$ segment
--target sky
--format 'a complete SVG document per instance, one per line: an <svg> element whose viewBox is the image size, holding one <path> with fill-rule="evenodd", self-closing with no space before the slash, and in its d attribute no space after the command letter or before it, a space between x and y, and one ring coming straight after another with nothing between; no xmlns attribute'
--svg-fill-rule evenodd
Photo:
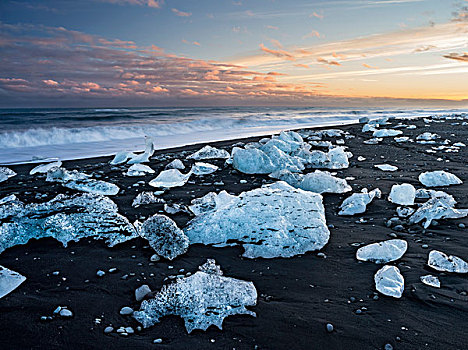
<svg viewBox="0 0 468 350"><path fill-rule="evenodd" d="M0 107L174 106L265 105L311 106L428 105L468 106L468 0L130 0L0 0Z"/></svg>

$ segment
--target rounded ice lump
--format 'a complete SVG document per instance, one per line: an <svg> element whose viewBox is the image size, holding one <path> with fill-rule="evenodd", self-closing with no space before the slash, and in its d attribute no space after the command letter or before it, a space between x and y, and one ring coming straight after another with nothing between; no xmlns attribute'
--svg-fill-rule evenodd
<svg viewBox="0 0 468 350"><path fill-rule="evenodd" d="M378 264L386 263L400 259L405 253L407 249L407 242L403 240L399 239L392 239L367 245L359 248L356 253L356 258L361 261L369 261L374 262Z"/></svg>
<svg viewBox="0 0 468 350"><path fill-rule="evenodd" d="M440 171L424 172L419 175L419 180L424 186L431 187L438 187L445 186L462 184L462 180L461 180L455 175L451 173L444 171Z"/></svg>

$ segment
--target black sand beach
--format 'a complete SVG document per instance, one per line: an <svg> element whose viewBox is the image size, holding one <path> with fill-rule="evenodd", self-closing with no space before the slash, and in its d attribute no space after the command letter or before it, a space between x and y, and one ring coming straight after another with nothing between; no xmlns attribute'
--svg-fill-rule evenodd
<svg viewBox="0 0 468 350"><path fill-rule="evenodd" d="M465 183L441 189L454 196L460 208L468 208L467 152L464 147L457 153L426 153L433 145L414 143L396 143L391 136L375 146L362 143L371 136L361 132L362 124L340 127L357 137L345 141L353 155L349 169L336 170L339 177L355 177L349 182L354 192L379 187L383 193L382 198L373 201L364 214L349 217L337 216L339 204L349 195L324 194L324 203L331 234L330 241L321 251L325 256L312 252L292 258L250 259L241 257L242 247L220 248L192 244L187 253L171 261L149 262L154 253L143 239L137 239L109 249L102 241L88 240L72 243L66 248L53 239L33 240L26 245L9 248L0 255L0 264L28 277L20 287L0 300L0 349L318 349L383 349L386 343L396 349L467 349L468 276L436 272L426 265L429 250L435 249L468 259L466 229L458 227L461 222L468 226L468 219L442 221L427 229L409 230L396 231L384 225L388 219L396 216L395 205L386 200L392 184L407 182L418 188L422 187L417 178L422 171L447 170L459 176ZM135 330L139 324L129 316L120 316L119 311L123 306L140 307L134 296L135 289L147 283L153 291L159 290L169 275L177 275L179 270L194 272L208 258L214 258L227 276L253 282L259 294L257 306L251 308L258 317L239 315L225 318L222 331L212 326L205 332L197 330L188 335L181 318L173 316L163 318L159 324L126 337L113 333L106 335L103 331L106 326L132 326ZM132 221L148 217L163 210L163 204L145 205L134 209L131 204L136 194L142 191L155 191L147 184L155 175L136 178L123 176L125 167L109 166L110 157L63 162L66 169L77 169L118 185L123 191L111 199L119 205L119 212ZM400 300L376 293L373 277L380 265L356 260L354 243L372 243L396 236L408 242L408 252L396 263L405 279L405 290ZM267 176L241 174L220 160L207 162L223 167L219 172L202 177L192 178L195 182L166 191L161 197L168 203L187 204L211 191L226 191L237 194L275 181ZM0 198L13 194L26 203L47 201L60 193L77 193L58 184L45 182L45 176L29 176L30 164L9 167L19 174L0 185ZM459 119L426 124L422 119L406 121L417 129L403 129L404 135L414 139L423 132L434 132L454 142L467 142L468 130ZM182 159L203 145L156 152L149 164L157 173L174 158ZM50 316L59 305L67 305L75 316L69 319L58 318L41 322L41 316ZM426 274L439 275L442 286L439 290L423 284L419 277ZM400 168L395 172L382 172L373 165L387 162ZM170 216L183 228L191 217L187 214L179 213ZM211 144L230 151L233 145L242 140ZM97 270L107 271L115 266L118 270L100 277L95 276ZM334 332L327 333L326 323L334 324ZM156 338L162 338L162 344L152 344ZM357 161L358 156L367 157L365 161ZM146 184L132 186L142 179ZM213 185L221 180L225 185ZM37 193L45 196L37 200Z"/></svg>

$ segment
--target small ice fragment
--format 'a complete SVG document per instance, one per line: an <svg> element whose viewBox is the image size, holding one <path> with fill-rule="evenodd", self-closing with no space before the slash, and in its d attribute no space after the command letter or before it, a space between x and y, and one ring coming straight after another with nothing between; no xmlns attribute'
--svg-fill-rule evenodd
<svg viewBox="0 0 468 350"><path fill-rule="evenodd" d="M31 170L29 174L32 175L38 173L46 173L51 169L55 167L59 168L60 166L61 168L62 162L60 161L56 161L54 162L45 164L41 164L35 167Z"/></svg>
<svg viewBox="0 0 468 350"><path fill-rule="evenodd" d="M163 203L164 201L163 199L156 197L155 193L153 192L140 192L135 198L132 203L132 207L137 207L141 205L151 204L156 203Z"/></svg>
<svg viewBox="0 0 468 350"><path fill-rule="evenodd" d="M456 273L468 273L468 263L462 259L456 256L451 256L453 255L448 256L444 253L436 250L432 250L429 254L428 259L428 265L436 270L440 271Z"/></svg>
<svg viewBox="0 0 468 350"><path fill-rule="evenodd" d="M100 195L116 195L120 190L118 186L114 184L105 181L90 179L83 181L70 181L63 183L63 186L69 188L89 193Z"/></svg>
<svg viewBox="0 0 468 350"><path fill-rule="evenodd" d="M400 130L388 129L378 129L380 130L375 130L373 133L373 137L376 138L387 137L391 137L403 134L404 133Z"/></svg>
<svg viewBox="0 0 468 350"><path fill-rule="evenodd" d="M2 298L14 290L26 280L26 278L20 274L5 267L0 265L0 299Z"/></svg>
<svg viewBox="0 0 468 350"><path fill-rule="evenodd" d="M370 261L379 264L387 263L393 261L400 259L405 253L407 249L407 242L403 240L399 239L392 239L367 245L362 247L358 249L356 254L356 258L361 261Z"/></svg>
<svg viewBox="0 0 468 350"><path fill-rule="evenodd" d="M456 142L458 143L454 143L453 146L458 147L466 147L466 144L465 144L461 142Z"/></svg>
<svg viewBox="0 0 468 350"><path fill-rule="evenodd" d="M14 171L6 167L0 167L0 183L5 181L9 178L14 176L17 175Z"/></svg>
<svg viewBox="0 0 468 350"><path fill-rule="evenodd" d="M434 140L440 138L440 135L433 133L428 132L424 132L416 137L416 140L426 140L424 141Z"/></svg>
<svg viewBox="0 0 468 350"><path fill-rule="evenodd" d="M190 172L186 174L181 173L178 169L170 169L169 170L165 170L160 173L157 177L149 182L149 185L154 187L161 188L169 188L183 186L187 182L190 177L192 173Z"/></svg>
<svg viewBox="0 0 468 350"><path fill-rule="evenodd" d="M185 165L183 163L180 159L174 159L174 160L167 164L165 168L166 169L176 169L181 170L185 169Z"/></svg>
<svg viewBox="0 0 468 350"><path fill-rule="evenodd" d="M60 316L65 318L69 318L73 316L73 315L72 311L65 308L62 308L59 313Z"/></svg>
<svg viewBox="0 0 468 350"><path fill-rule="evenodd" d="M426 275L420 277L421 282L427 285L432 287L439 288L441 287L441 284L439 278L436 276L430 275Z"/></svg>
<svg viewBox="0 0 468 350"><path fill-rule="evenodd" d="M255 306L257 301L257 292L254 283L223 276L220 268L213 259L209 259L204 265L200 266L199 271L188 277L180 278L174 283L163 286L153 299L143 301L139 311L133 312L133 317L146 328L158 323L160 318L167 315L178 315L184 319L187 332L190 333L195 329L207 330L209 326L214 325L221 329L224 318L231 315L244 314L255 316L255 313L247 309L246 306Z"/></svg>
<svg viewBox="0 0 468 350"><path fill-rule="evenodd" d="M381 196L381 191L377 188L367 193L367 189L363 189L361 193L355 193L350 196L344 200L340 207L339 215L354 215L360 213L365 213L367 206L375 197L380 198Z"/></svg>
<svg viewBox="0 0 468 350"><path fill-rule="evenodd" d="M116 154L113 159L110 163L112 165L117 165L125 163L129 159L136 156L133 152L127 151L121 151Z"/></svg>
<svg viewBox="0 0 468 350"><path fill-rule="evenodd" d="M366 158L362 156L358 156L357 160L361 162L366 160Z"/></svg>
<svg viewBox="0 0 468 350"><path fill-rule="evenodd" d="M399 143L401 143L409 141L410 138L408 137L395 137L394 140Z"/></svg>
<svg viewBox="0 0 468 350"><path fill-rule="evenodd" d="M119 313L122 315L127 316L125 315L130 315L134 313L134 311L131 307L125 306L126 307L122 307Z"/></svg>
<svg viewBox="0 0 468 350"><path fill-rule="evenodd" d="M388 171L393 172L399 169L398 168L398 167L388 164L378 164L373 166L383 171Z"/></svg>
<svg viewBox="0 0 468 350"><path fill-rule="evenodd" d="M230 155L226 150L214 148L214 147L208 145L206 146L205 146L201 149L187 157L187 159L199 160L216 159L226 159L230 157Z"/></svg>
<svg viewBox="0 0 468 350"><path fill-rule="evenodd" d="M416 191L413 185L406 183L398 185L398 184L392 186L391 191L388 198L389 201L396 204L401 205L409 206L414 205Z"/></svg>
<svg viewBox="0 0 468 350"><path fill-rule="evenodd" d="M148 240L150 245L158 255L171 260L187 251L189 244L189 239L181 229L179 229L174 221L168 217L163 215L155 214L144 222L140 231L140 236Z"/></svg>
<svg viewBox="0 0 468 350"><path fill-rule="evenodd" d="M200 162L196 162L192 167L192 173L198 176L207 175L212 173L218 170L219 169L217 166L207 163Z"/></svg>
<svg viewBox="0 0 468 350"><path fill-rule="evenodd" d="M419 175L419 180L424 186L431 187L438 187L445 186L462 184L462 180L461 180L455 175L451 173L444 171L434 171L430 172L424 172Z"/></svg>
<svg viewBox="0 0 468 350"><path fill-rule="evenodd" d="M309 173L300 177L300 182L298 183L298 187L304 190L313 192L318 193L344 193L348 192L352 190L351 186L349 186L346 180L333 176L328 172L316 170L314 173Z"/></svg>
<svg viewBox="0 0 468 350"><path fill-rule="evenodd" d="M142 164L134 164L128 169L127 174L127 176L135 177L138 176L144 176L148 174L152 174L156 172L153 169L146 165Z"/></svg>
<svg viewBox="0 0 468 350"><path fill-rule="evenodd" d="M404 290L404 279L397 267L388 265L385 266L378 270L374 277L375 284L377 291L385 295L394 297L395 298L401 298Z"/></svg>

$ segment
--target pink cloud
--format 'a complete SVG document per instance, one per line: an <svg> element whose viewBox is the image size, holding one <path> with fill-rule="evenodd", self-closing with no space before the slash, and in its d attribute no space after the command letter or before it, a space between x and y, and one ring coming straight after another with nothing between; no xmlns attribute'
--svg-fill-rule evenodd
<svg viewBox="0 0 468 350"><path fill-rule="evenodd" d="M183 17L189 17L193 14L189 12L184 12L179 10L175 8L172 8L172 12L176 14L176 16Z"/></svg>

